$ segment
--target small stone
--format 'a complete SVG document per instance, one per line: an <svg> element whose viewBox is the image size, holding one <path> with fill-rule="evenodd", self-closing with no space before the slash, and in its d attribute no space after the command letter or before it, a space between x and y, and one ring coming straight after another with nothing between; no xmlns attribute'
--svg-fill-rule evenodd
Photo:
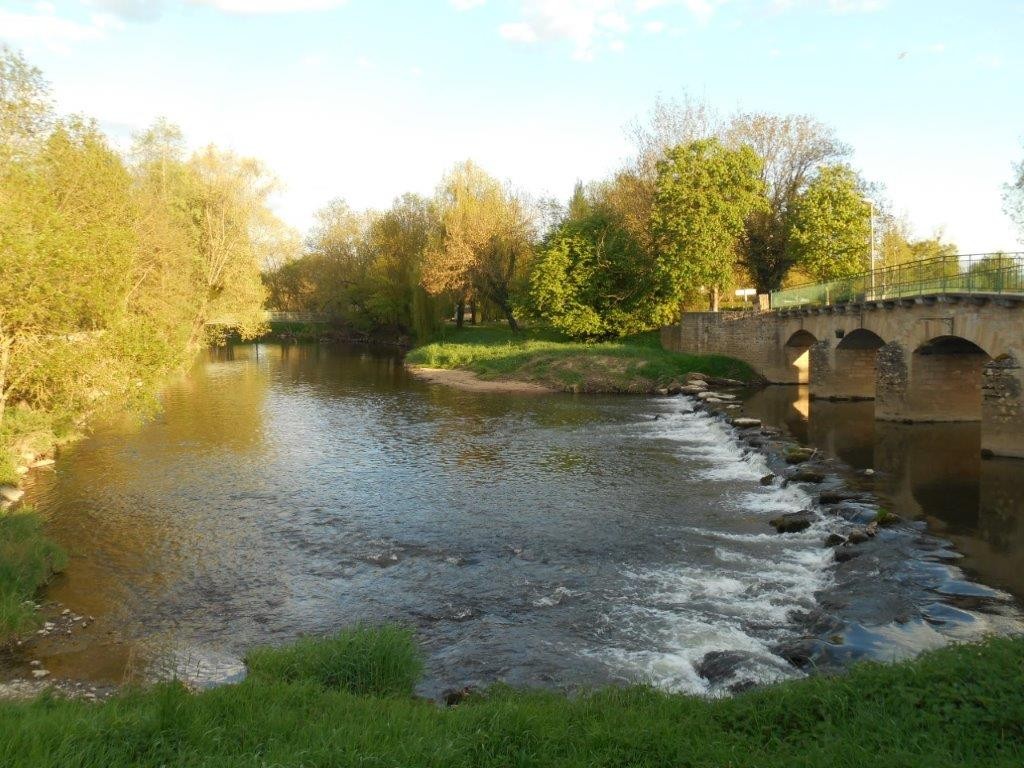
<svg viewBox="0 0 1024 768"><path fill-rule="evenodd" d="M706 385L702 385L698 386L695 384L690 384L681 388L680 391L682 394L691 395L697 395L702 392L706 390Z"/></svg>
<svg viewBox="0 0 1024 768"><path fill-rule="evenodd" d="M22 465L20 465L15 468L16 475L26 475L29 471L29 467Z"/></svg>
<svg viewBox="0 0 1024 768"><path fill-rule="evenodd" d="M670 391L666 388L662 387L663 388L657 388L654 393L660 396L668 396L669 392Z"/></svg>
<svg viewBox="0 0 1024 768"><path fill-rule="evenodd" d="M32 660L28 663L33 667L40 667L42 666L42 662L38 660Z"/></svg>
<svg viewBox="0 0 1024 768"><path fill-rule="evenodd" d="M878 527L878 523L875 521L871 521L873 522L868 523L864 530L867 536L872 537L876 535Z"/></svg>
<svg viewBox="0 0 1024 768"><path fill-rule="evenodd" d="M66 616L70 615L71 613L70 609L65 608L62 612L61 615Z"/></svg>
<svg viewBox="0 0 1024 768"><path fill-rule="evenodd" d="M847 547L843 547L835 550L834 555L835 561L838 563L843 563L858 557L860 553Z"/></svg>
<svg viewBox="0 0 1024 768"><path fill-rule="evenodd" d="M759 481L760 485L764 486L768 486L772 485L774 481L776 476L773 474L768 474L761 477Z"/></svg>
<svg viewBox="0 0 1024 768"><path fill-rule="evenodd" d="M865 476L871 476L875 474L874 470L870 468L868 468L862 471Z"/></svg>
<svg viewBox="0 0 1024 768"><path fill-rule="evenodd" d="M34 468L39 468L51 466L56 463L54 459L50 458L43 458L32 462L31 466Z"/></svg>
<svg viewBox="0 0 1024 768"><path fill-rule="evenodd" d="M50 675L50 671L43 669L33 669L32 674L34 678L39 679L44 678Z"/></svg>
<svg viewBox="0 0 1024 768"><path fill-rule="evenodd" d="M825 547L835 547L846 543L846 538L836 533L831 533L825 540Z"/></svg>

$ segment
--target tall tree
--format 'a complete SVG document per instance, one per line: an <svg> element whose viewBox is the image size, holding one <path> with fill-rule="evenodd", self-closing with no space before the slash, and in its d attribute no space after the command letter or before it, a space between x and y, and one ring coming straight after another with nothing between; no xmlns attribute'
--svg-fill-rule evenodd
<svg viewBox="0 0 1024 768"><path fill-rule="evenodd" d="M749 147L727 148L714 138L692 142L669 150L665 159L658 163L652 220L655 245L663 274L674 287L673 300L683 300L703 289L711 293L713 309L717 309L718 290L730 284L739 241L743 234L745 221L764 206L764 189L759 158Z"/></svg>
<svg viewBox="0 0 1024 768"><path fill-rule="evenodd" d="M725 142L731 147L750 146L761 160L761 176L766 192L768 205L755 210L748 216L740 252L740 262L753 279L758 292L765 293L778 289L786 275L799 258L790 246L789 235L792 229L789 219L799 196L804 192L819 167L836 161L849 154L849 148L838 140L831 129L811 117L803 115L776 115L761 113L740 113L732 117L724 132Z"/></svg>
<svg viewBox="0 0 1024 768"><path fill-rule="evenodd" d="M423 284L431 294L450 292L462 302L472 294L491 302L499 308L513 331L518 328L515 312L518 292L525 277L535 235L535 221L528 201L507 188L469 160L457 165L443 180L434 199L439 223L426 248L423 270Z"/></svg>
<svg viewBox="0 0 1024 768"><path fill-rule="evenodd" d="M829 165L821 167L804 192L796 198L787 216L788 226L787 236L794 261L804 273L819 281L835 280L868 269L871 255L871 208L865 197L864 184L850 167L845 165Z"/></svg>

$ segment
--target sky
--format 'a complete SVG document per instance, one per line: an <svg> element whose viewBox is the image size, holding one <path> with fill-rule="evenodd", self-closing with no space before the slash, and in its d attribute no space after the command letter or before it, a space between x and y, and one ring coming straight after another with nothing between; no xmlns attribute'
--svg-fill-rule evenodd
<svg viewBox="0 0 1024 768"><path fill-rule="evenodd" d="M324 203L342 197L355 207L383 208L404 191L430 194L447 168L466 157L533 194L567 198L575 182L603 178L625 162L632 150L626 127L646 117L657 100L693 96L719 109L809 114L829 125L855 150L850 162L870 181L882 185L895 213L906 213L918 237L941 231L965 253L1021 249L1016 231L1002 209L1002 189L1024 151L1024 0L70 0L63 2L0 0L0 40L19 50L50 80L59 109L93 116L119 147L161 115L179 124L193 147L210 143L261 159L283 182L274 207L287 222L303 231Z"/></svg>

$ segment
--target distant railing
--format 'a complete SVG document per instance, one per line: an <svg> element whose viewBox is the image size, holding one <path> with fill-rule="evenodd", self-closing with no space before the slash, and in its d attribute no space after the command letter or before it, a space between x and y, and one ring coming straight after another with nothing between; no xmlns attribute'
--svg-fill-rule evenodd
<svg viewBox="0 0 1024 768"><path fill-rule="evenodd" d="M1013 294L1024 295L1024 252L944 256L872 270L829 282L800 285L771 293L771 309L786 309L945 294Z"/></svg>

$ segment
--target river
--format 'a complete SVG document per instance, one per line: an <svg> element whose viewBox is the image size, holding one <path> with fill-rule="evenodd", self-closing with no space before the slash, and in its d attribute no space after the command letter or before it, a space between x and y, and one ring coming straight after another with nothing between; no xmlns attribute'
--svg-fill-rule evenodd
<svg viewBox="0 0 1024 768"><path fill-rule="evenodd" d="M42 635L7 662L8 674L24 673L29 659L41 659L54 676L110 683L175 675L202 685L239 679L244 649L361 623L398 622L414 629L428 659L422 694L434 697L446 688L494 683L569 689L642 681L673 690L716 694L862 658L896 659L955 640L1021 630L1020 598L1024 595L1024 462L980 459L978 425L898 425L873 422L870 403L811 402L803 389L776 387L745 394L747 410L847 464L849 480L905 519L861 547L860 556L838 565L822 539L850 524L828 513L804 533L776 535L765 521L774 514L807 507L813 488L759 484L769 467L720 421L694 410L688 398L471 393L420 382L409 375L395 351L362 347L260 344L212 350L190 375L168 387L160 415L144 424L111 424L62 451L54 470L34 472L27 490L53 537L70 553L70 565L45 598L95 621L68 636Z"/></svg>

